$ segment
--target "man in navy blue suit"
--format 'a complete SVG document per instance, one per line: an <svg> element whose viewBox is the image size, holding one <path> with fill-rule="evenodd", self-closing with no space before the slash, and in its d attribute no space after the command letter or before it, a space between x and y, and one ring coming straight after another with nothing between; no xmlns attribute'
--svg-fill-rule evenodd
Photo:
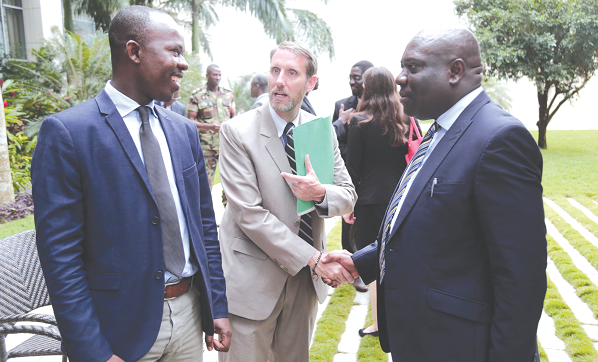
<svg viewBox="0 0 598 362"><path fill-rule="evenodd" d="M187 65L183 57L184 43L179 27L167 13L141 6L133 6L118 12L109 29L113 76L104 89L93 99L48 118L42 124L32 164L33 192L39 256L62 338L63 350L71 361L202 361L202 330L207 348L227 351L230 343L230 328L219 244L204 160L196 128L189 120L154 104L154 100L169 102L180 88L179 84ZM220 334L220 340L213 339L214 334Z"/></svg>
<svg viewBox="0 0 598 362"><path fill-rule="evenodd" d="M339 261L356 276L360 275L366 283L378 280L378 309L380 342L383 349L391 352L394 362L538 362L536 335L546 289L546 260L547 256L541 182L542 156L534 140L521 122L492 102L481 87L483 65L477 40L469 30L421 31L407 46L401 62L403 70L396 79L405 113L420 119L434 119L434 123L397 187L376 242L354 254L330 254L325 261Z"/></svg>

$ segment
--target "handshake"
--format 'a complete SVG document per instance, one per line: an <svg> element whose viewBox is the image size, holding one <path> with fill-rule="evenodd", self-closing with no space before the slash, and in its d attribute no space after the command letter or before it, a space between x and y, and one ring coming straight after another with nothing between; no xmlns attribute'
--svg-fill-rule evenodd
<svg viewBox="0 0 598 362"><path fill-rule="evenodd" d="M343 283L353 283L355 278L359 277L359 274L355 266L351 257L352 254L345 250L337 251L320 253L316 253L309 262L309 265L314 273L313 277L316 278L318 275L328 285L334 288Z"/></svg>

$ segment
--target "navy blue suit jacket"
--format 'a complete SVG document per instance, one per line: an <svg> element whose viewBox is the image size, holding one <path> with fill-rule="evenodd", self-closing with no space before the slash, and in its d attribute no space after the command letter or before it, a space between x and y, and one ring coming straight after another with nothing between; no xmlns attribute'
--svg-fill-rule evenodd
<svg viewBox="0 0 598 362"><path fill-rule="evenodd" d="M48 118L42 123L32 164L33 193L39 255L54 310L63 340L63 347L71 361L106 361L113 353L127 361L134 361L145 355L156 339L163 314L164 280L163 248L158 209L144 165L125 124L106 92L102 91L96 98ZM168 143L182 207L189 231L191 252L200 269L194 279L194 286L200 290L202 327L207 334L214 334L213 319L229 317L215 220L203 157L196 127L187 119L157 106L157 112Z"/></svg>
<svg viewBox="0 0 598 362"><path fill-rule="evenodd" d="M406 196L385 251L386 274L383 283L378 289L378 315L381 345L385 351L391 351L394 362L532 362L536 349L536 333L546 289L546 264L547 256L541 182L542 158L534 139L519 121L490 101L483 91L463 112L437 145L419 172ZM378 255L380 247L377 242L356 253L353 258L359 272L366 283L379 279Z"/></svg>

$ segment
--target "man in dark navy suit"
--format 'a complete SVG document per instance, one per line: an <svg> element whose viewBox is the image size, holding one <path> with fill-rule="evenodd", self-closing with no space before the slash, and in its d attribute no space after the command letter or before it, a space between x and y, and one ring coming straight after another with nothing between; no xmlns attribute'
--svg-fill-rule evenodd
<svg viewBox="0 0 598 362"><path fill-rule="evenodd" d="M421 31L407 46L401 62L403 70L396 79L405 113L418 118L435 120L395 191L376 242L349 257L345 254L329 255L325 261L339 261L355 275L360 275L366 283L378 280L378 309L380 342L383 349L391 352L394 362L538 362L536 335L546 289L546 261L547 257L541 180L542 156L533 138L521 122L492 102L481 87L483 65L477 40L469 30Z"/></svg>
<svg viewBox="0 0 598 362"><path fill-rule="evenodd" d="M179 27L167 13L141 6L133 6L120 11L112 21L109 32L113 72L113 78L95 98L46 119L41 127L32 165L33 193L39 255L62 339L63 350L71 361L202 361L202 330L207 348L227 351L230 343L230 328L219 244L204 160L196 128L189 120L154 104L154 100L169 102L180 88L179 84L187 65L183 57L184 43ZM220 335L221 341L212 338L215 333Z"/></svg>

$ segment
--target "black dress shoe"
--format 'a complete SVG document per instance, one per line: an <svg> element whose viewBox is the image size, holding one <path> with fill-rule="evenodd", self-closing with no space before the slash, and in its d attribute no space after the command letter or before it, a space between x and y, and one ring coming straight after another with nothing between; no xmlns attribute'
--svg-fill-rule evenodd
<svg viewBox="0 0 598 362"><path fill-rule="evenodd" d="M370 332L365 332L365 328L361 328L363 329L359 329L359 334L362 338L363 337L367 335L373 336L375 337L379 337L379 333L378 331Z"/></svg>
<svg viewBox="0 0 598 362"><path fill-rule="evenodd" d="M369 289L367 285L366 286L360 276L359 278L354 279L353 285L356 289L356 291L361 292L367 292Z"/></svg>

